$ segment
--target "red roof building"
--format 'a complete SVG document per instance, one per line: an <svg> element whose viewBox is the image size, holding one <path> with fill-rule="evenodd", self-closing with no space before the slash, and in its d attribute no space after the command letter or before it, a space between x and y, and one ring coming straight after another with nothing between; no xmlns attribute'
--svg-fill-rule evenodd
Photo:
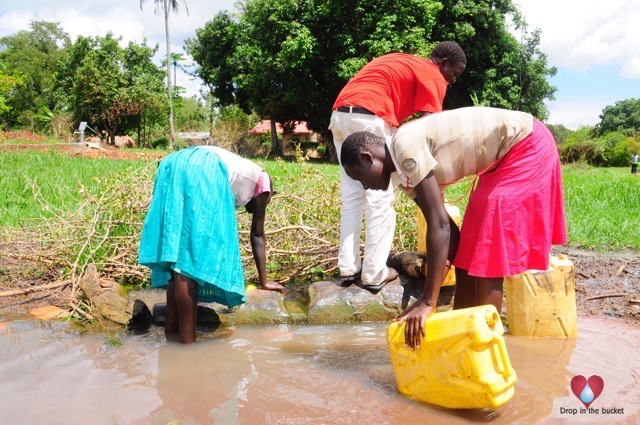
<svg viewBox="0 0 640 425"><path fill-rule="evenodd" d="M271 124L270 120L261 120L255 127L250 130L250 134L259 135L265 134L271 130ZM297 135L310 135L314 133L308 127L305 121L295 122L295 126L292 131L292 134ZM283 134L283 128L280 123L276 123L276 130L277 134Z"/></svg>
<svg viewBox="0 0 640 425"><path fill-rule="evenodd" d="M303 121L295 122L295 126L291 132L283 133L283 128L280 123L276 123L276 131L282 141L282 153L285 155L295 155L297 144L306 156L318 158L323 155L316 150L318 146L323 144L321 136L308 128L307 123ZM257 137L262 137L271 131L271 120L263 120L250 130L250 134Z"/></svg>

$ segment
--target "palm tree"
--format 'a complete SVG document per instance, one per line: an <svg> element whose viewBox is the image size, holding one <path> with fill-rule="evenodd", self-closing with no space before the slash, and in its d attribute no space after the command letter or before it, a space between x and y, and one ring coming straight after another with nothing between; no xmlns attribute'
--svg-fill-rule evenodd
<svg viewBox="0 0 640 425"><path fill-rule="evenodd" d="M175 139L173 121L172 92L171 65L170 39L169 18L169 12L172 10L177 13L178 9L178 0L154 0L155 8L153 12L157 14L159 6L160 8L161 6L164 13L165 23L166 45L166 64L167 84L167 88L169 104L169 130L170 134L169 147L172 150ZM186 0L183 0L188 15L189 12ZM140 4L141 10L144 0L140 0Z"/></svg>

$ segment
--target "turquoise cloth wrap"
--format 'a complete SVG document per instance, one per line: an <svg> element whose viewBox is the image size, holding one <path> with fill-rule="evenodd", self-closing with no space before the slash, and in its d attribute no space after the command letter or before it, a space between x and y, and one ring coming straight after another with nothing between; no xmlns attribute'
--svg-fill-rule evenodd
<svg viewBox="0 0 640 425"><path fill-rule="evenodd" d="M172 270L195 280L198 284L198 301L219 303L231 307L245 302L244 289L244 276L241 261L234 198L228 179L227 167L214 152L194 147L170 154L160 163L156 176L152 200L143 227L139 250L139 264L151 268L151 286L156 287L166 287Z"/></svg>

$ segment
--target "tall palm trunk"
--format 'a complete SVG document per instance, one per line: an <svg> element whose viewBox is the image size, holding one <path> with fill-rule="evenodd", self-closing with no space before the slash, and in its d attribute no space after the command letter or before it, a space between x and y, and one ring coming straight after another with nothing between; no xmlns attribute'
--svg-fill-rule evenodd
<svg viewBox="0 0 640 425"><path fill-rule="evenodd" d="M171 71L171 63L170 40L169 18L170 6L170 0L163 0L163 4L165 19L166 48L166 56L167 88L169 104L169 149L173 149L175 140L173 120L172 92Z"/></svg>

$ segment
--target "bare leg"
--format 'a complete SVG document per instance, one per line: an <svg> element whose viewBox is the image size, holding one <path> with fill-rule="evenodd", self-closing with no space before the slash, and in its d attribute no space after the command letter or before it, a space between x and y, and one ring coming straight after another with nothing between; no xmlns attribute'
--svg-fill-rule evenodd
<svg viewBox="0 0 640 425"><path fill-rule="evenodd" d="M194 280L175 272L174 271L175 291L175 300L177 308L177 314L179 326L180 340L183 343L191 343L195 342L196 319L197 309L197 284Z"/></svg>
<svg viewBox="0 0 640 425"><path fill-rule="evenodd" d="M468 271L457 267L455 269L456 281L454 299L454 309L459 309L472 307L477 305L476 302L476 283L474 278L468 275Z"/></svg>
<svg viewBox="0 0 640 425"><path fill-rule="evenodd" d="M175 284L174 279L170 279L168 283L166 293L167 301L166 305L165 318L165 337L169 340L176 340L179 330L179 326L177 312L177 308L175 296Z"/></svg>
<svg viewBox="0 0 640 425"><path fill-rule="evenodd" d="M503 278L485 278L475 277L477 292L476 305L482 305L493 304L500 315L502 312L503 290Z"/></svg>

